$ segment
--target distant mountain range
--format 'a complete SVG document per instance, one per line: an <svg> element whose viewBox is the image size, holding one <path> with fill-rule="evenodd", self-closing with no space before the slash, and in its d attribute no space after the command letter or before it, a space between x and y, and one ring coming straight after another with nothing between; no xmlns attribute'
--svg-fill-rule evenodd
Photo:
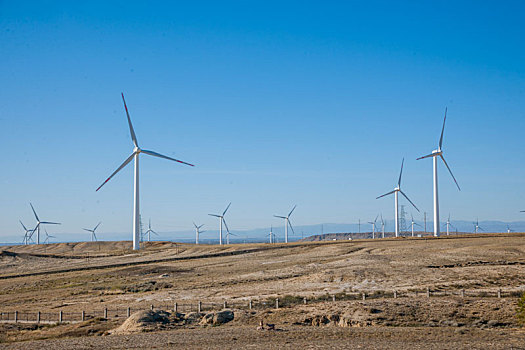
<svg viewBox="0 0 525 350"><path fill-rule="evenodd" d="M289 241L295 241L300 240L309 236L333 233L354 233L353 237L358 238L365 238L367 233L372 232L372 225L368 223L337 224L335 223L325 223L314 225L294 226L295 235L289 229ZM247 230L230 230L235 236L230 238L231 243L240 243L269 242L270 227ZM525 232L525 221L508 222L498 221L480 221L479 225L481 229L478 233L491 232L495 233L502 232L507 232L507 226L514 232ZM184 242L190 243L195 241L195 234L193 230L184 230L186 231L158 232L158 236L155 236L155 240L162 240ZM467 221L459 220L451 222L450 232L470 233L474 233L474 225L472 221ZM218 229L215 227L206 227L206 232L201 234L200 242L206 244L218 244ZM101 232L97 234L100 240L108 241L131 240L131 233L107 233ZM81 236L77 233L75 234L55 234L54 242L62 242L79 241L70 238ZM277 242L284 242L284 227L281 225L273 228L273 232ZM386 235L391 237L394 230L394 220L385 220L385 232L390 233ZM420 221L415 221L419 226L415 226L414 230L419 232L424 231L424 222ZM427 220L427 232L433 232L433 223ZM441 230L443 234L446 233L446 221L441 223ZM403 232L410 232L410 221L408 221ZM381 224L379 220L376 225L376 232L381 232ZM223 235L227 232L223 231ZM360 231L362 235L358 234Z"/></svg>

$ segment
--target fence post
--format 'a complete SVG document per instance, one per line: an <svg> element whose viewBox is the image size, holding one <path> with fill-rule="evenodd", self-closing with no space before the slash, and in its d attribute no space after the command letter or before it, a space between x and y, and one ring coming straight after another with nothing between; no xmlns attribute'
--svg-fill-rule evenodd
<svg viewBox="0 0 525 350"><path fill-rule="evenodd" d="M278 309L279 309L279 300L280 299L276 298L276 303L275 308Z"/></svg>
<svg viewBox="0 0 525 350"><path fill-rule="evenodd" d="M336 301L336 297L334 294L332 297L332 301L335 302Z"/></svg>
<svg viewBox="0 0 525 350"><path fill-rule="evenodd" d="M363 301L366 300L366 294L364 291L362 294L362 299Z"/></svg>
<svg viewBox="0 0 525 350"><path fill-rule="evenodd" d="M497 296L499 298L501 298L501 293L502 293L501 289L498 289Z"/></svg>
<svg viewBox="0 0 525 350"><path fill-rule="evenodd" d="M253 307L252 301L250 298L249 303L249 309L251 310Z"/></svg>
<svg viewBox="0 0 525 350"><path fill-rule="evenodd" d="M393 297L396 298L397 298L397 292L395 289L394 291L393 294L394 292Z"/></svg>
<svg viewBox="0 0 525 350"><path fill-rule="evenodd" d="M107 319L108 317L108 309L106 308L104 308L104 318Z"/></svg>
<svg viewBox="0 0 525 350"><path fill-rule="evenodd" d="M464 299L465 295L465 291L463 288L461 291L461 297L463 297Z"/></svg>
<svg viewBox="0 0 525 350"><path fill-rule="evenodd" d="M63 319L63 311L59 311L59 323L62 323Z"/></svg>
<svg viewBox="0 0 525 350"><path fill-rule="evenodd" d="M174 304L174 312L177 313L178 311L178 305L176 301Z"/></svg>
<svg viewBox="0 0 525 350"><path fill-rule="evenodd" d="M130 317L131 311L130 307L127 307L127 317Z"/></svg>
<svg viewBox="0 0 525 350"><path fill-rule="evenodd" d="M14 314L14 320L16 324L18 321L18 311L15 311Z"/></svg>
<svg viewBox="0 0 525 350"><path fill-rule="evenodd" d="M150 308L152 312L154 309L154 307L152 303Z"/></svg>
<svg viewBox="0 0 525 350"><path fill-rule="evenodd" d="M198 301L198 313L201 313L202 309L202 305L201 301Z"/></svg>
<svg viewBox="0 0 525 350"><path fill-rule="evenodd" d="M430 290L428 286L427 289L427 298L430 298Z"/></svg>
<svg viewBox="0 0 525 350"><path fill-rule="evenodd" d="M83 309L81 315L81 320L84 321L85 321L85 312Z"/></svg>
<svg viewBox="0 0 525 350"><path fill-rule="evenodd" d="M303 299L303 302L306 306L307 302L307 298L305 296Z"/></svg>
<svg viewBox="0 0 525 350"><path fill-rule="evenodd" d="M224 309L228 308L227 307L227 303L228 302L224 301L223 306Z"/></svg>

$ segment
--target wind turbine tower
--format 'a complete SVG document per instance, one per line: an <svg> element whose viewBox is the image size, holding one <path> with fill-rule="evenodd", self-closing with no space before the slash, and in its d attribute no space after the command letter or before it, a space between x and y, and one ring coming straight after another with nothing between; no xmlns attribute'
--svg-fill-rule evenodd
<svg viewBox="0 0 525 350"><path fill-rule="evenodd" d="M213 216L219 218L220 223L219 226L219 244L222 245L222 226L224 222L224 224L227 230L228 233L229 231L229 230L225 220L224 217L229 208L231 204L231 201L223 212L221 216L221 214L209 214L207 215Z"/></svg>
<svg viewBox="0 0 525 350"><path fill-rule="evenodd" d="M412 214L411 216L411 236L414 237L414 227L415 225L420 226L422 225L416 223L414 220Z"/></svg>
<svg viewBox="0 0 525 350"><path fill-rule="evenodd" d="M89 229L83 228L83 230L84 230L91 233L91 241L97 241L96 233L95 232L97 228L98 228L101 223L100 221L93 229Z"/></svg>
<svg viewBox="0 0 525 350"><path fill-rule="evenodd" d="M22 222L20 219L19 221L25 231L23 242L24 246L25 245L29 244L29 240L31 239L32 235L34 232L34 230L28 229L26 227Z"/></svg>
<svg viewBox="0 0 525 350"><path fill-rule="evenodd" d="M202 224L198 226L194 223L193 223L195 228L196 238L196 244L199 244L199 238L200 234L206 232L204 231L200 231L200 230L202 226L203 228L204 224Z"/></svg>
<svg viewBox="0 0 525 350"><path fill-rule="evenodd" d="M134 206L133 215L133 250L140 250L140 225L139 186L139 155L142 153L152 156L173 161L190 166L194 166L194 165L148 150L144 150L139 147L138 143L132 124L123 94L122 92L122 98L127 117L128 124L134 147L132 154L118 167L116 171L111 174L97 189L97 191L122 169L134 159L134 193L133 208Z"/></svg>
<svg viewBox="0 0 525 350"><path fill-rule="evenodd" d="M383 219L382 214L381 215L381 220L382 234L382 238L385 238L385 223Z"/></svg>
<svg viewBox="0 0 525 350"><path fill-rule="evenodd" d="M40 220L34 208L30 202L30 204L31 208L37 221L37 224L35 228L33 230L33 234L36 229L37 233L37 244L40 244L40 226L49 224L60 225L60 223L53 222L41 221Z"/></svg>
<svg viewBox="0 0 525 350"><path fill-rule="evenodd" d="M285 243L288 243L288 226L289 226L294 234L296 234L295 233L292 226L290 221L290 217L295 209L296 208L296 204L288 214L287 216L280 216L274 215L274 217L280 218L285 220Z"/></svg>
<svg viewBox="0 0 525 350"><path fill-rule="evenodd" d="M399 212L398 197L398 193L401 193L415 209L419 212L419 210L415 205L407 196L401 189L401 184L402 174L404 162L404 158L403 158L399 177L397 187L395 187L393 191L387 193L380 196L375 199L378 199L387 196L391 194L394 194L395 202L394 200L395 206L395 237L399 237Z"/></svg>
<svg viewBox="0 0 525 350"><path fill-rule="evenodd" d="M372 239L375 239L375 234L376 222L379 215L378 214L373 222L369 222L367 223L371 224L373 229L372 234Z"/></svg>
<svg viewBox="0 0 525 350"><path fill-rule="evenodd" d="M428 155L423 156L416 159L418 160L431 157L433 158L433 189L434 219L434 236L437 237L440 235L439 207L438 194L438 175L437 171L438 163L438 157L440 157L447 168L449 172L457 186L458 190L461 190L450 168L444 158L442 149L443 137L446 118L447 110L446 108L443 124L442 130L438 146L438 148Z"/></svg>
<svg viewBox="0 0 525 350"><path fill-rule="evenodd" d="M152 233L158 236L158 235L155 231L151 229L151 219L149 219L148 228L148 230L144 233L148 235L148 242L152 241L151 240L151 233Z"/></svg>

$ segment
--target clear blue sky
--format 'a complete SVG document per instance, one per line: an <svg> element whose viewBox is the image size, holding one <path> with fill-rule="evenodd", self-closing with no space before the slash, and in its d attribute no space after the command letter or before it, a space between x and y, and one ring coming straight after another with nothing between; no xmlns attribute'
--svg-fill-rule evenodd
<svg viewBox="0 0 525 350"><path fill-rule="evenodd" d="M190 229L194 220L214 230L217 222L206 214L221 211L231 201L228 222L232 229L248 229L282 224L271 215L285 213L296 203L295 226L328 222L348 223L372 219L381 211L386 218L393 218L393 198L374 199L395 187L402 157L406 157L403 189L423 211L432 212L432 161L414 159L433 150L437 146L445 105L449 111L444 140L444 153L463 190L458 192L444 167L440 166L440 195L442 218L471 219L523 220L525 207L525 33L523 1L356 2L272 1L250 2L62 2L0 1L0 138L4 149L0 177L0 241L13 241L23 235L17 219L33 225L30 200L42 218L64 223L51 231L58 234L68 232L73 240L89 237L79 229L103 221L100 232L131 232L133 167L128 167L96 193L95 189L133 151L120 94L124 91L140 146L196 164L195 169L151 157L141 157L141 202L143 218L152 218L157 231Z"/></svg>

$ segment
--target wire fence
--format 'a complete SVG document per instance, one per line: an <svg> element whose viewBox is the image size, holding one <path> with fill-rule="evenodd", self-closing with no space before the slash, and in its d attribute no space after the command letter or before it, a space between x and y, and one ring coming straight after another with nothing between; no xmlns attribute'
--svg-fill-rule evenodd
<svg viewBox="0 0 525 350"><path fill-rule="evenodd" d="M327 294L309 298L302 296L287 295L279 297L241 301L225 301L221 303L207 302L190 302L150 305L149 307L105 308L101 310L82 311L65 311L61 310L57 312L25 311L12 311L0 312L0 322L7 323L37 323L48 324L81 322L97 318L108 319L125 319L137 311L152 310L162 310L183 313L197 312L203 313L227 309L254 310L275 309L313 303L358 300L364 301L374 299L396 298L441 297L480 298L517 298L525 293L525 289L504 290L500 289L494 290L448 290L440 289L432 290L428 287L425 291L419 289L398 291L394 290L388 291L377 290L373 291L346 292L334 294Z"/></svg>

